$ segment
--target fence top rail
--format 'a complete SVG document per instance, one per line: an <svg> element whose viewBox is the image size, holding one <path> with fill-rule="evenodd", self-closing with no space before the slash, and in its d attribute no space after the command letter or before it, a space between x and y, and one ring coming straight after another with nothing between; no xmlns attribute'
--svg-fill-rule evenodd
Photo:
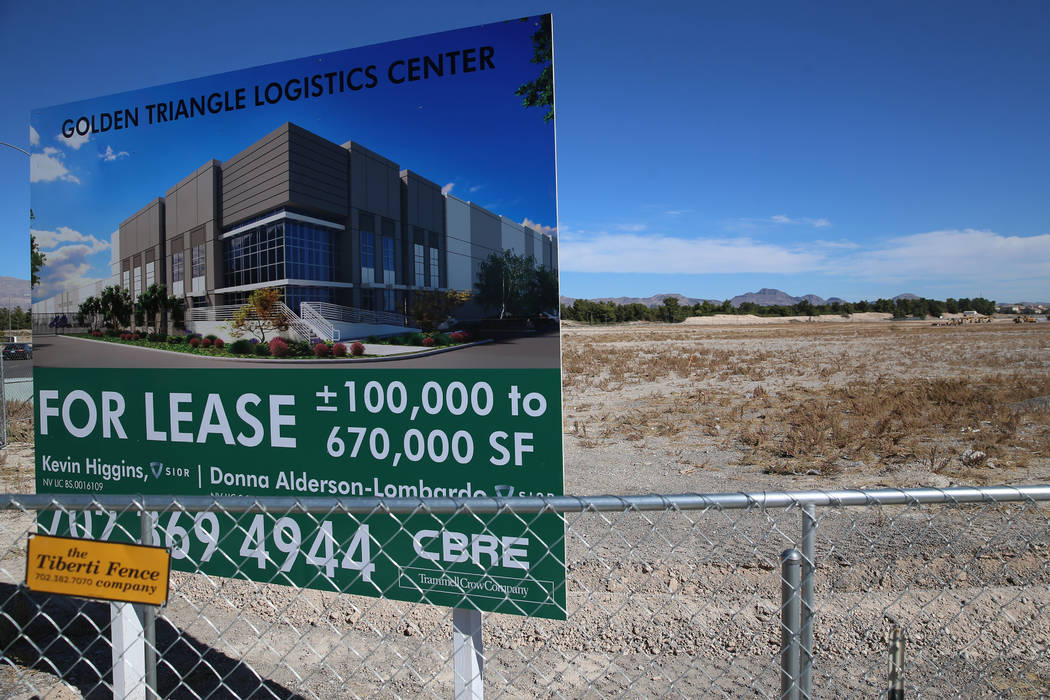
<svg viewBox="0 0 1050 700"><path fill-rule="evenodd" d="M398 514L471 512L476 513L516 512L521 513L555 512L562 513L595 511L610 512L679 510L683 511L786 508L807 506L850 506L1050 501L1050 485L1005 486L856 490L653 495L480 498L386 498L367 497L339 498L168 496L156 495L0 494L0 510L38 510L59 509L80 510L92 508L164 510L176 502L181 510L200 511L220 508L228 512L256 512L271 511L313 513L344 512L360 514L379 512Z"/></svg>

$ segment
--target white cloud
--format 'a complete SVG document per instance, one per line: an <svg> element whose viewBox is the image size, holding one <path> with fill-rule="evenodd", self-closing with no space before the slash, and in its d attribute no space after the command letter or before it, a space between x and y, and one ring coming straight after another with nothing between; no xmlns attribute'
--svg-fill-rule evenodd
<svg viewBox="0 0 1050 700"><path fill-rule="evenodd" d="M522 226L526 226L539 233L549 235L553 237L558 237L558 231L557 227L547 226L530 220L527 218L522 222Z"/></svg>
<svg viewBox="0 0 1050 700"><path fill-rule="evenodd" d="M633 224L619 224L615 227L619 230L629 232L639 232L643 231L647 229L647 224L641 223L637 223Z"/></svg>
<svg viewBox="0 0 1050 700"><path fill-rule="evenodd" d="M1050 234L1025 237L1007 236L984 230L964 229L935 231L894 238L878 249L850 254L840 261L842 273L871 279L951 282L955 280L966 289L976 286L984 288L1002 288L1028 280L1050 280Z"/></svg>
<svg viewBox="0 0 1050 700"><path fill-rule="evenodd" d="M467 190L471 193L474 193L482 189L484 185L474 185L476 186L472 186Z"/></svg>
<svg viewBox="0 0 1050 700"><path fill-rule="evenodd" d="M678 209L676 210L666 210L664 213L669 216L679 216L683 214L689 213L693 210L689 209Z"/></svg>
<svg viewBox="0 0 1050 700"><path fill-rule="evenodd" d="M446 184L441 188L442 195L446 195L449 194L453 188L455 183L454 182L450 182Z"/></svg>
<svg viewBox="0 0 1050 700"><path fill-rule="evenodd" d="M127 151L121 151L117 152L113 151L112 147L107 145L105 153L99 153L99 157L107 161L113 161L130 155Z"/></svg>
<svg viewBox="0 0 1050 700"><path fill-rule="evenodd" d="M46 299L65 291L71 291L96 282L98 278L87 276L94 266L89 262L88 258L111 247L108 241L101 241L93 236L82 234L67 227L60 227L58 231L33 230L32 232L44 250L44 241L52 245L60 243L72 243L67 245L44 251L46 256L45 264L40 273L40 285L33 290L34 300Z"/></svg>
<svg viewBox="0 0 1050 700"><path fill-rule="evenodd" d="M811 241L806 245L827 249L852 250L861 248L860 244L852 241L842 239L842 240L833 241L827 240L815 240Z"/></svg>
<svg viewBox="0 0 1050 700"><path fill-rule="evenodd" d="M817 228L822 228L829 227L831 224L827 218L815 218L807 217L793 218L782 214L769 217L767 221L771 223L797 225L808 225Z"/></svg>
<svg viewBox="0 0 1050 700"><path fill-rule="evenodd" d="M1050 279L1050 234L1022 237L975 229L941 230L880 239L878 243L841 239L785 243L765 241L754 237L686 237L658 234L570 231L567 227L561 231L559 257L561 269L568 272L663 274L806 274L829 279L829 286L866 279L885 291L877 294L911 291L929 296L973 296L980 293L1001 300L1032 299L1046 297L1046 280Z"/></svg>
<svg viewBox="0 0 1050 700"><path fill-rule="evenodd" d="M31 124L29 128L30 136L30 146L39 146L40 140L39 134Z"/></svg>
<svg viewBox="0 0 1050 700"><path fill-rule="evenodd" d="M45 148L44 153L32 153L30 163L30 175L31 183L42 182L49 182L60 180L79 184L79 179L68 170L61 160L61 155L54 148Z"/></svg>
<svg viewBox="0 0 1050 700"><path fill-rule="evenodd" d="M110 245L109 241L99 239L92 235L84 234L68 227L63 226L54 231L32 229L31 233L35 238L41 250L50 251L65 243L80 243L88 245L94 252L109 249ZM52 253L48 252L49 261Z"/></svg>
<svg viewBox="0 0 1050 700"><path fill-rule="evenodd" d="M559 244L559 259L562 270L577 272L704 274L721 273L797 273L819 270L825 259L820 253L793 250L776 244L765 243L748 238L683 238L664 235L648 235L598 233L600 234L563 236Z"/></svg>
<svg viewBox="0 0 1050 700"><path fill-rule="evenodd" d="M54 138L64 145L74 150L78 150L86 143L90 141L90 134L81 135L74 133L73 136L68 138L61 134L58 135Z"/></svg>

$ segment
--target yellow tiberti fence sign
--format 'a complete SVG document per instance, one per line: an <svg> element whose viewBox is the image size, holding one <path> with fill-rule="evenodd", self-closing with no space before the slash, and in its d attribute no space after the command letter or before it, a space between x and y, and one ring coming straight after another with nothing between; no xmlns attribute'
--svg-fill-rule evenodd
<svg viewBox="0 0 1050 700"><path fill-rule="evenodd" d="M170 554L164 547L117 543L34 534L29 537L27 553L26 586L33 591L115 601L153 605L163 605L168 598L170 565Z"/></svg>

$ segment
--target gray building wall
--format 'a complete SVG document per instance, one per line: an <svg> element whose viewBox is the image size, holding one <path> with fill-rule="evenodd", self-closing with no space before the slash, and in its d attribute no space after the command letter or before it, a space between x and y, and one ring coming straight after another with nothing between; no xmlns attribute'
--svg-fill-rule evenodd
<svg viewBox="0 0 1050 700"><path fill-rule="evenodd" d="M471 255L471 280L477 280L480 272L480 266L491 254L502 250L501 221L499 216L473 203L470 203Z"/></svg>
<svg viewBox="0 0 1050 700"><path fill-rule="evenodd" d="M450 194L445 196L446 222L446 238L447 286L452 289L472 292L474 283L472 275L472 263L473 259L470 222L470 204Z"/></svg>
<svg viewBox="0 0 1050 700"><path fill-rule="evenodd" d="M165 199L158 197L120 224L118 231L120 246L120 282L123 286L124 272L129 272L129 282L134 278L129 287L136 297L146 288L147 264L153 261L155 272L154 283L163 283L165 279L164 273L165 241ZM138 272L137 278L134 273L137 268Z"/></svg>
<svg viewBox="0 0 1050 700"><path fill-rule="evenodd" d="M400 176L402 183L402 221L406 231L411 231L413 247L416 241L417 230L421 230L424 249L424 272L425 286L429 288L447 288L446 233L445 199L439 185L409 170L402 170ZM436 257L439 272L437 280L431 279L433 248L438 250ZM411 271L414 277L414 256ZM414 285L414 279L409 282Z"/></svg>
<svg viewBox="0 0 1050 700"><path fill-rule="evenodd" d="M167 191L165 222L166 253L165 266L167 280L173 280L172 259L176 252L183 251L184 265L183 295L192 294L198 297L203 290L210 305L215 303L213 290L222 286L222 267L221 250L216 250L216 241L220 232L221 210L220 196L222 173L219 161L210 160ZM192 246L205 244L205 290L192 289ZM174 285L168 284L168 293L175 293Z"/></svg>

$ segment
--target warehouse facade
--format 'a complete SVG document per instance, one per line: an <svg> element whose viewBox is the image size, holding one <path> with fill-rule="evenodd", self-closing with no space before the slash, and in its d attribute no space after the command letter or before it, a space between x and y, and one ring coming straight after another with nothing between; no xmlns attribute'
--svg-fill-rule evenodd
<svg viewBox="0 0 1050 700"><path fill-rule="evenodd" d="M223 163L211 159L120 224L114 243L114 269L120 285L136 296L153 283L165 283L169 293L184 299L189 310L243 304L254 289L280 287L287 306L299 314L302 302L375 312L404 313L411 308L413 295L427 290L472 290L482 262L492 253L507 250L533 257L538 265L557 270L557 246L552 237L443 192L438 184L354 142L336 144L288 122Z"/></svg>

